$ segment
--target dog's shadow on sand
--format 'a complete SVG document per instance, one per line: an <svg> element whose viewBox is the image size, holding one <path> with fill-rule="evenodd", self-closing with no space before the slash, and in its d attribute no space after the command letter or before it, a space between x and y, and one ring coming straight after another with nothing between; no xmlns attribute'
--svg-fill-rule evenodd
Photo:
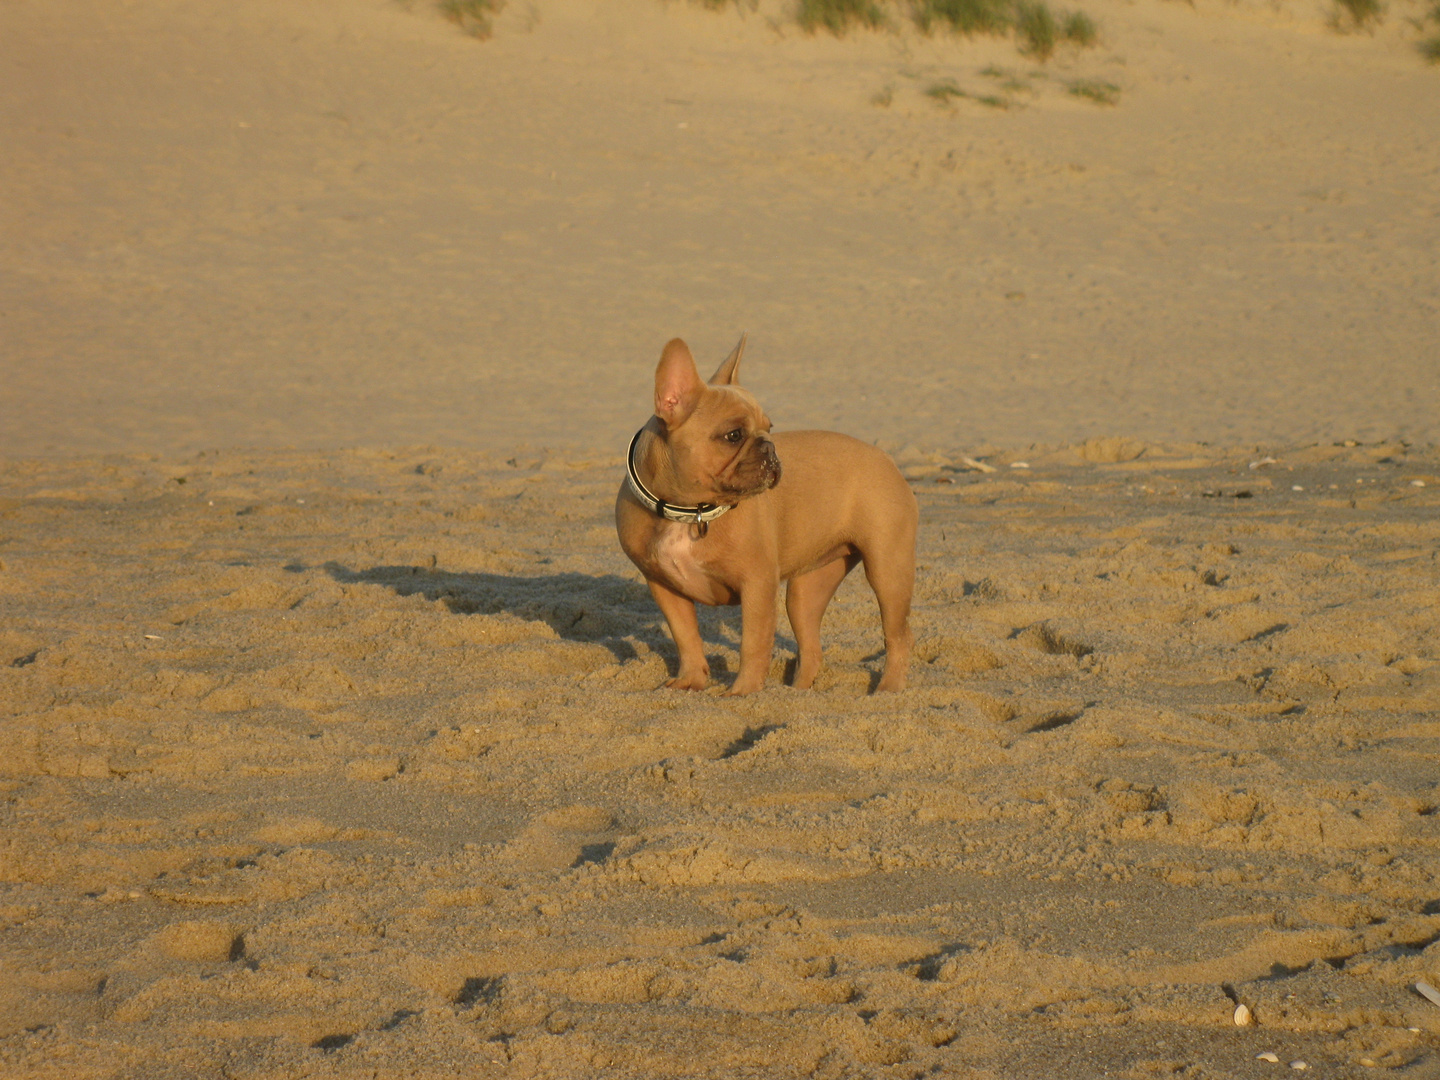
<svg viewBox="0 0 1440 1080"><path fill-rule="evenodd" d="M334 580L343 584L371 584L383 586L402 596L420 595L431 601L441 600L452 613L462 615L507 613L527 620L544 621L564 640L603 644L620 663L637 657L637 641L664 658L673 674L677 666L676 652L655 602L644 584L612 574L592 575L570 572L533 576L517 576L405 566L380 566L358 571L332 561L322 567ZM734 647L738 644L739 609L699 607L701 637L707 644ZM728 671L724 655L709 655L713 674L720 675Z"/></svg>

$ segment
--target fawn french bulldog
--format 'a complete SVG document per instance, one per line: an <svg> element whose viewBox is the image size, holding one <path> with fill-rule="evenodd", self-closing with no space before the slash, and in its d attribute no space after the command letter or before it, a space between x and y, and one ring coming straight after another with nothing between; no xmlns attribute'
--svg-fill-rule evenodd
<svg viewBox="0 0 1440 1080"><path fill-rule="evenodd" d="M616 521L621 547L643 574L680 651L678 674L665 685L679 689L703 690L710 675L699 632L695 604L741 606L740 670L728 694L746 694L764 687L774 646L779 583L787 582L786 609L799 651L792 685L811 688L821 664L820 625L828 603L849 571L861 562L879 604L886 656L878 691L898 691L904 688L912 642L908 622L913 586L918 507L910 487L886 453L849 436L824 431L771 432L771 424L757 400L736 382L745 336L707 384L701 379L687 344L676 338L665 346L655 376L654 415L631 441L626 478L617 496Z"/></svg>

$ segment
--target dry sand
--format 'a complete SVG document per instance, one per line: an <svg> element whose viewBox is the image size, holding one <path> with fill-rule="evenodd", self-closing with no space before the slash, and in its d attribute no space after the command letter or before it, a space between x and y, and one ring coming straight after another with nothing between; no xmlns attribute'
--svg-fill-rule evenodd
<svg viewBox="0 0 1440 1080"><path fill-rule="evenodd" d="M811 693L776 686L743 701L655 690L674 657L656 610L612 540L613 460L517 459L511 464L458 453L211 454L174 465L113 459L7 466L3 479L4 694L4 1062L6 1075L1029 1076L1259 1076L1264 1049L1340 1076L1362 1058L1434 1074L1440 1012L1408 988L1440 974L1440 793L1437 789L1440 457L1364 448L1316 451L1258 469L1150 450L1134 464L1093 464L1065 454L993 476L911 461L923 513L913 689L870 698L880 638L869 590L850 580L829 614L827 668ZM735 671L738 615L725 610L702 624L716 672ZM1233 1027L1234 998L1253 1009L1259 1027Z"/></svg>
<svg viewBox="0 0 1440 1080"><path fill-rule="evenodd" d="M463 37L423 4L11 0L0 22L0 1077L1264 1077L1440 1074L1440 1011L1411 988L1440 978L1440 362L1440 73L1420 64L1401 0L1375 35L1336 36L1312 4L1094 2L1102 45L1034 66L1007 43L877 35L810 39L758 13L626 1L512 0L488 43ZM887 445L912 480L922 508L912 689L872 698L881 635L864 581L843 586L826 621L827 666L813 692L780 686L793 645L783 621L770 689L742 700L655 691L675 658L661 619L614 540L611 505L661 341L678 332L718 360L743 325L752 331L746 377L781 427L833 426ZM925 97L935 79L994 89L993 64L1017 82L1012 110ZM734 674L739 614L721 609L701 621L719 685ZM1108 109L1066 93L1082 77L1122 88Z"/></svg>

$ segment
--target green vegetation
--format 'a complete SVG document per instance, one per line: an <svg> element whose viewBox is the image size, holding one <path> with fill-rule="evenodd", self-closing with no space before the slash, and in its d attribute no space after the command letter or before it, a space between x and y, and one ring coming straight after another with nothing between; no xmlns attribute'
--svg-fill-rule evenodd
<svg viewBox="0 0 1440 1080"><path fill-rule="evenodd" d="M1036 93L1036 88L1032 82L1005 69L990 65L978 72L981 76L997 80L1000 89L1012 94L1023 93L1032 95Z"/></svg>
<svg viewBox="0 0 1440 1080"><path fill-rule="evenodd" d="M1425 20L1420 21L1422 29L1425 21L1433 22L1437 28L1437 32L1419 42L1418 47L1423 57L1430 63L1435 64L1440 63L1440 0L1435 0Z"/></svg>
<svg viewBox="0 0 1440 1080"><path fill-rule="evenodd" d="M857 24L873 29L887 25L888 21L885 11L873 0L801 0L797 19L803 28L811 33L823 28L838 36L843 35L852 25Z"/></svg>
<svg viewBox="0 0 1440 1080"><path fill-rule="evenodd" d="M952 98L965 98L993 108L1008 109L1012 104L1011 100L995 95L983 95L973 94L962 89L952 79L946 79L926 87L924 94L941 104L948 104Z"/></svg>
<svg viewBox="0 0 1440 1080"><path fill-rule="evenodd" d="M969 96L957 86L953 80L946 79L933 84L924 91L925 95L943 104L948 102L951 98Z"/></svg>
<svg viewBox="0 0 1440 1080"><path fill-rule="evenodd" d="M823 29L839 37L857 26L870 29L897 28L904 12L924 34L942 30L964 35L1005 35L1014 32L1022 52L1042 62L1051 56L1061 41L1085 48L1097 44L1098 32L1095 22L1083 12L1054 12L1044 0L799 0L798 23L811 34ZM731 0L694 0L707 8L718 9L728 6Z"/></svg>
<svg viewBox="0 0 1440 1080"><path fill-rule="evenodd" d="M490 37L493 28L491 19L503 9L506 0L437 0L437 6L444 17L458 26L466 33L483 40Z"/></svg>
<svg viewBox="0 0 1440 1080"><path fill-rule="evenodd" d="M1328 20L1331 27L1339 32L1345 33L1371 29L1382 20L1384 8L1380 0L1333 0L1333 6Z"/></svg>
<svg viewBox="0 0 1440 1080"><path fill-rule="evenodd" d="M980 33L997 35L1005 33L1012 24L1012 4L1007 0L917 0L912 10L912 18L921 30L929 34L935 26L942 24L954 32L969 35Z"/></svg>
<svg viewBox="0 0 1440 1080"><path fill-rule="evenodd" d="M1098 27L1086 13L1077 11L1068 13L1061 20L1061 36L1067 41L1080 47L1092 47L1098 42Z"/></svg>
<svg viewBox="0 0 1440 1080"><path fill-rule="evenodd" d="M1072 95L1090 100L1098 104L1107 105L1114 105L1118 103L1120 88L1116 85L1098 80L1083 79L1070 83L1067 91Z"/></svg>
<svg viewBox="0 0 1440 1080"><path fill-rule="evenodd" d="M1082 12L1066 12L1057 17L1043 0L1019 0L1015 6L1015 30L1021 52L1041 62L1051 58L1058 43L1063 41L1082 47L1090 47L1096 44L1098 33L1094 20Z"/></svg>
<svg viewBox="0 0 1440 1080"><path fill-rule="evenodd" d="M922 33L930 34L940 29L967 36L979 34L998 36L1013 34L1019 52L1040 64L1047 62L1062 43L1086 49L1098 45L1099 31L1095 21L1083 11L1054 11L1045 0L798 0L797 23L810 34L823 30L840 37L856 26L871 29L897 28L898 24L890 9L902 10ZM436 9L464 32L481 40L491 37L494 17L504 9L507 0L433 0ZM1371 31L1385 19L1385 0L1332 0L1327 23L1339 33ZM1417 49L1428 63L1440 65L1440 0L1433 0L1425 16L1408 20L1420 31L1432 30L1417 42ZM1098 80L1082 80L1069 84L1069 93L1110 106L1118 101L1119 87ZM966 93L948 81L933 85L924 93L942 103L953 97L966 97L994 107L1008 108L1013 102L1010 98ZM747 0L691 0L712 11L747 7ZM887 87L870 99L878 106L890 106L894 87ZM1003 90L1034 92L1034 88L1010 78ZM991 66L980 74L999 78L1008 74ZM748 6L753 10L757 0L748 0ZM408 9L412 0L400 0Z"/></svg>
<svg viewBox="0 0 1440 1080"><path fill-rule="evenodd" d="M1015 30L1021 52L1040 62L1047 61L1054 52L1059 35L1059 24L1047 4L1040 0L1021 0L1016 6Z"/></svg>
<svg viewBox="0 0 1440 1080"><path fill-rule="evenodd" d="M1014 30L1022 51L1042 62L1052 56L1058 42L1063 41L1083 47L1096 45L1099 30L1093 20L1083 12L1069 12L1056 15L1044 0L914 0L910 11L915 23L922 32L930 33L937 27L944 27L956 33L1001 35Z"/></svg>

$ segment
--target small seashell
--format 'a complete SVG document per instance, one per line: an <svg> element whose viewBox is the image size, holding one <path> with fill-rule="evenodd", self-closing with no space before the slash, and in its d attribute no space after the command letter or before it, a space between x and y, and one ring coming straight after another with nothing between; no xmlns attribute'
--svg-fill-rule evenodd
<svg viewBox="0 0 1440 1080"><path fill-rule="evenodd" d="M1292 491L1301 492L1305 490L1302 485L1292 485Z"/></svg>
<svg viewBox="0 0 1440 1080"><path fill-rule="evenodd" d="M1362 1057L1358 1059L1358 1064L1364 1067L1371 1068L1376 1067L1376 1063L1374 1059L1367 1057Z"/></svg>
<svg viewBox="0 0 1440 1080"><path fill-rule="evenodd" d="M1254 470L1270 464L1278 463L1278 459L1271 456L1267 456L1258 460L1250 462L1248 466L1250 470Z"/></svg>
<svg viewBox="0 0 1440 1080"><path fill-rule="evenodd" d="M1419 479L1410 481L1411 486L1418 487L1425 487L1427 483L1423 480L1417 480Z"/></svg>
<svg viewBox="0 0 1440 1080"><path fill-rule="evenodd" d="M1440 991L1429 983L1423 980L1419 980L1414 985L1415 990L1435 1005L1440 1006Z"/></svg>
<svg viewBox="0 0 1440 1080"><path fill-rule="evenodd" d="M1031 468L1030 463L1023 461L1017 461L1011 463L1009 467L1013 469L1027 469Z"/></svg>
<svg viewBox="0 0 1440 1080"><path fill-rule="evenodd" d="M1256 1060L1260 1060L1272 1063L1279 1063L1279 1056L1272 1052L1267 1051L1256 1055Z"/></svg>
<svg viewBox="0 0 1440 1080"><path fill-rule="evenodd" d="M1235 1007L1233 1015L1233 1020L1235 1025L1241 1027L1250 1026L1253 1022L1253 1016L1248 1006L1242 1003Z"/></svg>
<svg viewBox="0 0 1440 1080"><path fill-rule="evenodd" d="M1301 1071L1308 1069L1308 1063L1303 1060L1298 1059L1290 1062L1290 1067L1292 1070Z"/></svg>

